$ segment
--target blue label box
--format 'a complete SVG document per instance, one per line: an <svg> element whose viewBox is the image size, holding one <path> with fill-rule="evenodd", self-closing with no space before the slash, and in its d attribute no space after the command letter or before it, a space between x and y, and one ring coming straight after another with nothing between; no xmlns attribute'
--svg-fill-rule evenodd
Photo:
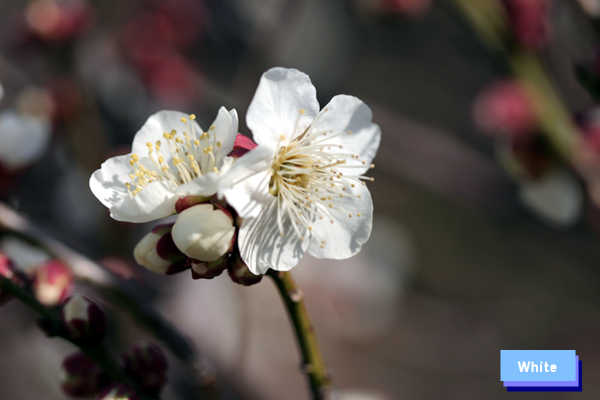
<svg viewBox="0 0 600 400"><path fill-rule="evenodd" d="M574 350L500 350L500 379L508 391L532 391L536 390L543 391L561 391L562 389L572 391L581 391L581 363Z"/></svg>

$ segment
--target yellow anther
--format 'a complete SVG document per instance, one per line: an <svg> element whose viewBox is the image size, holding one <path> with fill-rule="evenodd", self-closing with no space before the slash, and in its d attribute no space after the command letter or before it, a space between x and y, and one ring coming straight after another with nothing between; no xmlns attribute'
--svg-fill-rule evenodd
<svg viewBox="0 0 600 400"><path fill-rule="evenodd" d="M196 115L194 114L190 114L189 116L190 120L194 120L196 119Z"/></svg>
<svg viewBox="0 0 600 400"><path fill-rule="evenodd" d="M188 120L184 117L181 117L180 121L183 123L186 123L187 121Z"/></svg>
<svg viewBox="0 0 600 400"><path fill-rule="evenodd" d="M200 142L200 140L198 139L196 139L193 141L194 145L199 146Z"/></svg>
<svg viewBox="0 0 600 400"><path fill-rule="evenodd" d="M223 144L219 141L217 141L216 144L216 146L220 148L222 145Z"/></svg>
<svg viewBox="0 0 600 400"><path fill-rule="evenodd" d="M304 109L300 109L299 112L301 115L305 114L305 110Z"/></svg>
<svg viewBox="0 0 600 400"><path fill-rule="evenodd" d="M209 128L210 131L214 130L215 128L214 124L213 126L212 124Z"/></svg>

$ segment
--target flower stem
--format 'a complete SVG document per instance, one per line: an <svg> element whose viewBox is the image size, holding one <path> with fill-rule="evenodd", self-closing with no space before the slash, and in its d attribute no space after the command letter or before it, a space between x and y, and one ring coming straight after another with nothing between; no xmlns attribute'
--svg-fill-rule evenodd
<svg viewBox="0 0 600 400"><path fill-rule="evenodd" d="M302 359L302 368L307 377L313 399L324 399L326 395L326 389L330 382L319 348L315 334L302 298L302 293L297 286L289 272L281 272L270 270L267 274L271 277L280 294L293 326Z"/></svg>

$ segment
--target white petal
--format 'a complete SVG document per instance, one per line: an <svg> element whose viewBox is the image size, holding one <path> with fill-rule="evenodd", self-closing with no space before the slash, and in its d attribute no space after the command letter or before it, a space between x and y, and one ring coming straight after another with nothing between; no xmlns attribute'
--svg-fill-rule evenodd
<svg viewBox="0 0 600 400"><path fill-rule="evenodd" d="M287 271L294 267L303 256L308 246L308 239L301 240L296 234L287 216L282 223L285 230L281 236L278 226L277 217L276 197L271 197L271 201L262 208L262 212L257 217L244 219L238 234L238 244L241 256L253 274L264 274L269 268L280 271Z"/></svg>
<svg viewBox="0 0 600 400"><path fill-rule="evenodd" d="M346 95L339 95L332 98L328 105L322 110L311 126L311 132L327 132L332 138L323 140L323 143L334 145L328 151L354 154L358 155L358 160L348 160L347 166L358 166L358 168L340 168L343 173L349 175L361 175L368 169L379 147L381 134L379 126L372 122L372 113L369 107L358 98ZM343 133L334 137L332 136L339 132Z"/></svg>
<svg viewBox="0 0 600 400"><path fill-rule="evenodd" d="M50 129L48 121L28 116L18 114L10 110L6 110L0 113L0 163L11 169L15 169L29 165L42 155L48 144L50 135Z"/></svg>
<svg viewBox="0 0 600 400"><path fill-rule="evenodd" d="M227 173L222 183L222 187L228 187L224 191L224 195L229 204L233 206L241 217L253 217L257 216L264 204L270 203L274 197L268 193L268 186L271 175L270 167L272 163L273 154L270 148L263 146L259 146L236 160L231 168Z"/></svg>
<svg viewBox="0 0 600 400"><path fill-rule="evenodd" d="M373 203L368 188L363 183L357 183L352 190L351 196L340 197L334 204L334 208L327 208L330 216L317 221L313 226L310 246L308 250L310 254L318 258L343 259L351 257L360 251L362 245L369 239L372 228Z"/></svg>
<svg viewBox="0 0 600 400"><path fill-rule="evenodd" d="M162 142L161 152L164 157L166 162L170 161L172 157L165 140L163 136L164 132L171 132L174 128L181 136L184 131L191 132L202 132L201 128L195 121L190 119L188 114L177 111L173 111L163 110L151 115L136 134L133 140L132 148L132 152L141 157L148 155L148 150L147 143L155 144L156 141L161 140ZM186 122L182 122L182 118L185 118Z"/></svg>
<svg viewBox="0 0 600 400"><path fill-rule="evenodd" d="M157 181L149 183L136 196L131 196L128 192L125 184L131 181L129 175L132 171L129 161L131 155L123 155L108 159L92 175L89 182L91 190L101 203L110 209L111 217L119 221L134 222L146 222L158 219L174 213L174 206L176 198L171 190L161 182Z"/></svg>
<svg viewBox="0 0 600 400"><path fill-rule="evenodd" d="M237 112L233 109L229 112L225 107L221 107L216 118L209 128L211 135L211 144L215 150L216 165L220 167L222 160L232 151L238 128L238 121Z"/></svg>
<svg viewBox="0 0 600 400"><path fill-rule="evenodd" d="M562 170L550 172L538 180L521 184L519 195L522 202L530 208L533 212L546 221L557 226L570 226L576 223L581 215L583 206L583 193L581 187L574 177L567 172Z"/></svg>
<svg viewBox="0 0 600 400"><path fill-rule="evenodd" d="M289 69L277 67L269 70L263 74L253 99L248 109L246 119L248 126L253 133L254 141L258 144L268 146L274 149L281 143L286 144L292 138L304 131L317 114L319 110L319 106L316 96L316 90L307 75L295 69Z"/></svg>

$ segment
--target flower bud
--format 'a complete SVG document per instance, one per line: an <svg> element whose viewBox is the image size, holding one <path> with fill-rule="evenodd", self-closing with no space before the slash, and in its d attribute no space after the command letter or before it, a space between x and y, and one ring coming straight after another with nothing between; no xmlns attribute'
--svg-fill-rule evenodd
<svg viewBox="0 0 600 400"><path fill-rule="evenodd" d="M475 121L480 128L485 131L490 133L506 135L510 137L514 137L526 135L531 132L536 125L536 118L533 104L522 86L515 82L509 81L497 83L486 89L479 95L474 104L474 115Z"/></svg>
<svg viewBox="0 0 600 400"><path fill-rule="evenodd" d="M56 260L51 260L36 268L33 287L36 298L44 305L51 306L61 303L67 298L70 293L73 279L71 270L64 264L60 261Z"/></svg>
<svg viewBox="0 0 600 400"><path fill-rule="evenodd" d="M263 275L256 275L252 273L244 262L241 258L239 254L235 254L231 259L228 268L228 273L232 281L239 284L246 286L250 286L259 283L262 279Z"/></svg>
<svg viewBox="0 0 600 400"><path fill-rule="evenodd" d="M155 393L159 393L162 388L165 384L167 380L167 373L168 365L167 360L161 348L153 344L136 346L128 353L123 356L124 368L125 372L144 389L149 392Z"/></svg>
<svg viewBox="0 0 600 400"><path fill-rule="evenodd" d="M98 398L98 400L137 400L137 396L135 396L135 392L126 385L116 385L109 388L102 393Z"/></svg>
<svg viewBox="0 0 600 400"><path fill-rule="evenodd" d="M193 279L211 279L221 274L226 268L226 256L224 256L213 262L205 262L189 259L190 266Z"/></svg>
<svg viewBox="0 0 600 400"><path fill-rule="evenodd" d="M188 208L179 214L172 231L173 240L175 244L184 254L193 259L204 262L211 262L217 260L231 250L235 233L235 228L232 217L224 209L216 208L211 204L201 204Z"/></svg>
<svg viewBox="0 0 600 400"><path fill-rule="evenodd" d="M535 50L541 48L547 43L550 30L549 12L550 4L550 0L504 0L504 4L506 8L510 25L517 41L523 46Z"/></svg>
<svg viewBox="0 0 600 400"><path fill-rule="evenodd" d="M100 367L90 358L81 352L77 352L65 358L61 366L62 378L61 387L65 394L72 397L88 397L100 393L108 382L108 378Z"/></svg>
<svg viewBox="0 0 600 400"><path fill-rule="evenodd" d="M171 229L173 225L161 225L156 227L141 240L136 246L134 250L134 257L137 263L156 273L170 275L189 268L185 262L185 255L180 252L173 241Z"/></svg>
<svg viewBox="0 0 600 400"><path fill-rule="evenodd" d="M104 312L93 302L87 298L78 295L74 295L65 302L62 312L65 324L72 338L76 340L93 341L101 340L104 336L106 323Z"/></svg>

